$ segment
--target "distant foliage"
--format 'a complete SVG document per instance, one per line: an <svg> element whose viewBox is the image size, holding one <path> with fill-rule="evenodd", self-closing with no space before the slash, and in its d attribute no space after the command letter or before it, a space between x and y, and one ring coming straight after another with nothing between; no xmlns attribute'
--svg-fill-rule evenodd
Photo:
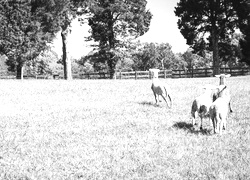
<svg viewBox="0 0 250 180"><path fill-rule="evenodd" d="M76 16L84 14L87 0L55 0L51 1L45 0L33 0L31 1L15 0L8 1L4 0L0 0L0 23L1 21L0 30L0 53L5 54L8 58L7 63L10 71L17 72L17 78L22 78L22 70L26 61L32 61L28 64L34 63L34 59L43 51L47 49L47 43L51 42L55 36L56 33L62 30L63 48L63 59L65 70L65 72L71 72L71 68L70 63L67 58L66 49L67 35L70 31L70 23ZM65 75L70 78L71 74Z"/></svg>
<svg viewBox="0 0 250 180"><path fill-rule="evenodd" d="M184 61L186 62L186 68L190 69L195 68L207 68L212 67L212 53L208 51L207 50L203 56L197 55L199 54L194 54L192 49L189 49L185 52L184 52L182 56Z"/></svg>
<svg viewBox="0 0 250 180"><path fill-rule="evenodd" d="M248 64L250 67L250 22L249 24L248 31L246 31L245 38L240 40L240 46L242 54L242 62L244 62Z"/></svg>
<svg viewBox="0 0 250 180"><path fill-rule="evenodd" d="M168 69L174 68L173 67L173 63L175 60L175 56L171 49L171 46L167 43L160 43L162 44L154 43L145 43L138 46L137 43L134 51L132 55L134 63L133 65L133 69L138 70L147 70L151 68Z"/></svg>
<svg viewBox="0 0 250 180"><path fill-rule="evenodd" d="M190 45L194 52L200 54L198 55L203 55L205 50L213 51L213 65L215 74L219 73L220 67L221 58L226 49L225 46L230 46L229 41L236 28L241 26L242 23L246 22L247 18L247 9L246 11L247 3L246 5L247 0L186 0L180 0L175 9L175 13L177 17L179 17L178 23L178 27L180 31L186 40L188 45Z"/></svg>
<svg viewBox="0 0 250 180"><path fill-rule="evenodd" d="M114 53L117 59L116 70L120 71L140 70L144 71L150 68L169 69L174 69L181 68L185 66L185 62L183 59L179 59L172 51L171 46L167 43L160 43L162 44L154 43L142 43L139 41L133 42L135 41L129 41L125 48L121 49L115 51ZM92 52L86 56L81 58L79 62L82 66L88 65L92 65L93 69L98 72L101 71L105 71L108 69L108 65L105 59L105 54L102 50L97 52Z"/></svg>
<svg viewBox="0 0 250 180"><path fill-rule="evenodd" d="M17 78L22 78L22 69L25 62L33 59L39 55L41 51L46 50L46 43L51 42L55 35L50 31L52 27L42 23L42 19L51 17L45 13L41 13L40 9L34 8L33 1L20 1L22 0L4 1L2 0L0 4L1 21L0 32L0 53L4 54L8 57L7 62L10 71L17 72Z"/></svg>
<svg viewBox="0 0 250 180"><path fill-rule="evenodd" d="M30 61L26 62L25 67L25 74L30 75L36 76L37 75L48 75L57 74L62 71L62 65L57 63L59 59L57 55L54 51L48 50L45 51L39 54L39 56L34 59L33 59Z"/></svg>
<svg viewBox="0 0 250 180"><path fill-rule="evenodd" d="M245 21L241 21L240 28L240 29L244 36L243 37L245 38L240 39L240 49L242 53L242 57L241 61L247 63L250 67L250 0L247 1L247 6L244 6L245 11L241 11L241 8L238 8L237 11L239 15L240 19L245 19L245 16L247 16L247 20Z"/></svg>
<svg viewBox="0 0 250 180"><path fill-rule="evenodd" d="M52 9L47 13L51 14L51 18L54 22L53 24L57 26L55 27L60 27L61 32L62 44L62 50L63 54L62 59L64 74L64 79L68 79L68 80L72 79L72 71L71 60L68 54L67 45L68 40L68 36L71 31L71 23L79 14L79 16L85 13L86 13L86 7L88 0L56 0L52 1L42 0L40 1L45 1L46 6L50 9ZM50 20L45 23L50 22Z"/></svg>
<svg viewBox="0 0 250 180"><path fill-rule="evenodd" d="M241 49L240 40L241 42L244 38L245 37L241 34L243 33L234 33L231 37L231 38L226 40L226 41L219 43L220 47L220 57L222 61L221 63L225 66L231 67L238 66L245 66L243 65L247 64L242 61L243 55Z"/></svg>
<svg viewBox="0 0 250 180"><path fill-rule="evenodd" d="M2 55L4 56L0 55L0 75L4 75L4 76L9 74L7 64L6 66L6 62L5 64L7 58L5 57L7 56Z"/></svg>
<svg viewBox="0 0 250 180"><path fill-rule="evenodd" d="M147 0L130 0L126 1L100 0L96 0L91 4L89 8L91 15L89 19L89 24L91 28L91 35L88 40L93 40L98 43L97 53L93 54L93 59L97 62L94 64L102 63L107 66L110 73L110 77L113 78L117 63L119 61L120 53L120 48L124 48L124 39L141 36L148 31L152 15L146 8Z"/></svg>
<svg viewBox="0 0 250 180"><path fill-rule="evenodd" d="M118 61L116 67L116 71L131 71L129 70L136 71L134 70L141 71L146 71L151 68L168 69L176 69L199 68L207 68L212 67L212 62L213 60L211 51L204 51L203 57L194 53L192 49L188 49L186 52L174 54L171 47L169 43L142 43L139 41L132 41L127 44L125 48L118 52L116 52ZM90 54L81 58L78 62L83 68L84 66L86 70L99 72L100 71L106 71L109 65L102 62L101 59L102 55L98 54L101 52L91 52Z"/></svg>

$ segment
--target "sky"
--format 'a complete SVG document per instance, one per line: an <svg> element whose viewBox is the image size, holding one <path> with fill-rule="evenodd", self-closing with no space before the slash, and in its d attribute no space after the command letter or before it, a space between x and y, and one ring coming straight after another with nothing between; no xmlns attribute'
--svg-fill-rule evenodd
<svg viewBox="0 0 250 180"><path fill-rule="evenodd" d="M174 8L180 0L147 0L147 7L153 15L150 26L149 31L138 39L142 42L169 43L172 47L172 51L175 53L181 52L181 53L185 52L188 48L186 41L181 34L177 26L178 19L174 13ZM70 35L68 37L68 51L71 57L77 59L83 56L88 54L92 49L89 42L84 42L85 38L89 35L88 31L90 27L86 24L82 25L75 19L72 23L72 27ZM58 33L57 37L54 41L52 46L54 51L55 50L60 57L62 53L62 44L61 40L60 33Z"/></svg>

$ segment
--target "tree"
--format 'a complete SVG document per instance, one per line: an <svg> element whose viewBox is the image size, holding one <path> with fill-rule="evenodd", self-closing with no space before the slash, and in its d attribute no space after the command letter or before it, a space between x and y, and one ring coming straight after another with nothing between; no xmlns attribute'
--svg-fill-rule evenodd
<svg viewBox="0 0 250 180"><path fill-rule="evenodd" d="M35 58L27 62L25 68L26 73L29 75L37 76L38 75L51 75L54 73L58 73L58 71L61 71L61 64L60 66L57 62L59 59L56 52L55 52L50 49L49 49L42 52Z"/></svg>
<svg viewBox="0 0 250 180"><path fill-rule="evenodd" d="M1 0L0 7L0 23L1 21L0 30L0 53L7 55L7 65L9 66L9 70L17 72L17 79L23 79L23 67L26 62L38 56L40 52L46 48L46 43L51 41L54 37L53 33L43 31L46 26L40 22L41 18L47 15L40 16L38 12L33 10L31 1L13 0L9 1L5 1ZM50 29L49 27L46 28Z"/></svg>
<svg viewBox="0 0 250 180"><path fill-rule="evenodd" d="M185 52L184 52L182 56L184 60L186 63L186 68L190 69L197 68L206 67L210 67L211 56L210 56L209 52L204 51L204 52L203 56L197 55L199 54L194 54L192 49L189 49Z"/></svg>
<svg viewBox="0 0 250 180"><path fill-rule="evenodd" d="M244 4L239 4L240 3L236 1L234 5L236 7L238 15L241 20L240 27L240 29L244 36L244 38L240 40L240 48L243 56L241 61L247 63L250 67L250 0L246 0ZM248 19L246 20L244 22L244 19ZM245 5L246 2L247 5Z"/></svg>
<svg viewBox="0 0 250 180"><path fill-rule="evenodd" d="M106 53L105 55L104 51L100 51L94 52L96 51L91 51L88 55L83 57L80 62L80 64L84 66L87 65L84 63L88 63L91 64L94 70L95 71L99 72L103 72L107 70L105 69L108 69L108 66L106 60L105 62L106 57Z"/></svg>
<svg viewBox="0 0 250 180"><path fill-rule="evenodd" d="M174 62L176 57L175 56L173 52L172 51L172 46L171 48L170 44L166 43L162 43L160 44L155 44L158 46L156 47L157 53L157 60L161 62L161 69L172 69L173 67Z"/></svg>
<svg viewBox="0 0 250 180"><path fill-rule="evenodd" d="M117 69L122 70L132 70L133 63L134 63L132 59L132 53L129 51L132 49L126 48L125 48L121 50L116 53L118 55L119 59L116 65L116 69L119 70Z"/></svg>
<svg viewBox="0 0 250 180"><path fill-rule="evenodd" d="M35 2L34 0L35 7L36 9L40 9L48 15L48 18L44 18L42 19L43 23L47 25L50 25L55 28L53 28L52 32L55 33L59 32L60 29L61 31L62 43L62 48L63 54L62 59L64 70L64 79L71 80L72 78L71 59L69 58L68 49L67 51L68 36L71 31L71 22L78 16L80 16L86 13L86 8L88 0L50 0L52 1L44 0L36 0Z"/></svg>
<svg viewBox="0 0 250 180"><path fill-rule="evenodd" d="M248 28L247 26L244 36L245 34L245 38L241 40L240 41L240 46L243 57L242 58L242 62L244 62L248 64L250 67L250 21L248 26Z"/></svg>
<svg viewBox="0 0 250 180"><path fill-rule="evenodd" d="M133 69L135 70L139 70L146 71L150 69L151 68L161 68L162 65L160 60L159 62L157 58L156 45L153 43L145 43L140 46L135 48L137 49L133 54L132 56L134 61Z"/></svg>
<svg viewBox="0 0 250 180"><path fill-rule="evenodd" d="M1 56L0 54L0 76L4 75L8 75L9 73L10 72L6 69L8 68L5 62L7 58L5 55Z"/></svg>
<svg viewBox="0 0 250 180"><path fill-rule="evenodd" d="M234 33L230 38L226 39L219 43L220 49L220 57L224 65L231 67L235 66L239 66L243 64L245 63L241 63L240 60L242 58L242 54L240 48L240 42L243 38L243 35L240 33Z"/></svg>
<svg viewBox="0 0 250 180"><path fill-rule="evenodd" d="M149 10L146 10L146 0L96 0L89 8L92 15L89 19L89 24L91 28L91 36L87 39L92 40L98 43L98 52L99 56L97 56L96 60L105 64L106 63L109 69L110 77L113 78L114 76L116 65L119 59L119 49L124 47L123 40L129 37L133 37L135 38L142 35L148 31L152 15Z"/></svg>
<svg viewBox="0 0 250 180"><path fill-rule="evenodd" d="M187 68L187 63L184 58L182 53L177 53L176 52L175 57L172 62L172 69L182 69L186 70Z"/></svg>
<svg viewBox="0 0 250 180"><path fill-rule="evenodd" d="M240 41L240 46L243 57L242 58L242 62L244 62L248 64L250 67L250 24L246 31L245 38Z"/></svg>
<svg viewBox="0 0 250 180"><path fill-rule="evenodd" d="M203 54L204 50L213 50L213 62L214 74L220 73L219 43L224 39L229 38L232 33L234 33L236 27L239 27L240 23L244 20L244 18L240 19L235 7L237 3L238 9L242 9L244 5L246 0L180 0L175 9L175 13L179 18L178 23L178 27L184 37L187 41L187 44L191 46L196 53Z"/></svg>
<svg viewBox="0 0 250 180"><path fill-rule="evenodd" d="M175 56L171 49L171 46L167 43L160 43L162 44L154 43L145 43L140 45L136 44L135 50L133 53L133 57L132 55L134 62L133 69L137 70L141 70L145 71L149 69L150 68L169 69L173 68L174 62L176 57Z"/></svg>

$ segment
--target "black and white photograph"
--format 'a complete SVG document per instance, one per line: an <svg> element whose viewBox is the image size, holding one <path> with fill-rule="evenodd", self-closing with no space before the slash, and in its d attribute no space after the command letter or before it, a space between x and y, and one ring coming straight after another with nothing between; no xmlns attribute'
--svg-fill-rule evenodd
<svg viewBox="0 0 250 180"><path fill-rule="evenodd" d="M250 0L0 0L0 180L245 180L250 179Z"/></svg>

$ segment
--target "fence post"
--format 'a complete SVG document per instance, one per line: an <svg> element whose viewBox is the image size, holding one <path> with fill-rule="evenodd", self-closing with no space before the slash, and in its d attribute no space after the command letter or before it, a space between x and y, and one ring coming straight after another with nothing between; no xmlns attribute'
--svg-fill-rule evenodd
<svg viewBox="0 0 250 180"><path fill-rule="evenodd" d="M151 75L150 71L148 71L149 75L149 79L151 79Z"/></svg>
<svg viewBox="0 0 250 180"><path fill-rule="evenodd" d="M166 70L164 70L164 79L166 79Z"/></svg>
<svg viewBox="0 0 250 180"><path fill-rule="evenodd" d="M194 76L194 70L192 66L192 79Z"/></svg>
<svg viewBox="0 0 250 180"><path fill-rule="evenodd" d="M137 80L137 71L135 71L135 80Z"/></svg>
<svg viewBox="0 0 250 180"><path fill-rule="evenodd" d="M122 79L122 73L120 69L120 79Z"/></svg>
<svg viewBox="0 0 250 180"><path fill-rule="evenodd" d="M205 77L207 77L207 68L205 68Z"/></svg>
<svg viewBox="0 0 250 180"><path fill-rule="evenodd" d="M103 73L99 72L98 73L99 79L103 78L102 77L101 73L102 74ZM98 77L97 78L98 80Z"/></svg>

